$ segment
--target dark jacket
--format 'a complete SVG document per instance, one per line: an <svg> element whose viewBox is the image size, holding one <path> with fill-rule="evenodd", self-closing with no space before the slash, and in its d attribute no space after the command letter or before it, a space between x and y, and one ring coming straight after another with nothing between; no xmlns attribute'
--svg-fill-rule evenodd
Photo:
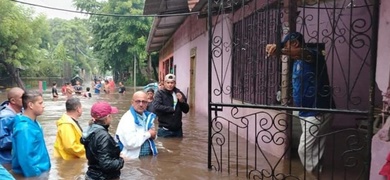
<svg viewBox="0 0 390 180"><path fill-rule="evenodd" d="M146 110L150 112L153 112L154 114L153 101L149 103L148 104Z"/></svg>
<svg viewBox="0 0 390 180"><path fill-rule="evenodd" d="M178 101L176 105L176 108L173 108L173 103L174 105L173 99L172 92L164 89L157 91L154 98L153 103L152 101L154 112L158 117L159 127L163 127L169 129L167 130L175 131L180 130L182 127L182 112L187 113L188 113L189 109L189 105L187 104L187 100L185 96L179 89L175 88L174 87L173 92L177 93L181 93L184 99L183 103Z"/></svg>
<svg viewBox="0 0 390 180"><path fill-rule="evenodd" d="M122 157L120 157L120 151L119 147L115 141L108 132L108 126L104 125L96 124L92 124L86 133L84 133L81 139L81 143L85 145L84 146L86 151L86 156L88 160L88 169L86 174L91 178L95 180L103 180L116 179L120 177L120 170L124 166L124 161Z"/></svg>

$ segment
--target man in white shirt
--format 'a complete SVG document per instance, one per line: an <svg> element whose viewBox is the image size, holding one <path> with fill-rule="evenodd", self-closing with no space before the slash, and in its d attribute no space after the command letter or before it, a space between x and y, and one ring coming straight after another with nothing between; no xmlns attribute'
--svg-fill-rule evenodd
<svg viewBox="0 0 390 180"><path fill-rule="evenodd" d="M142 91L138 91L133 94L132 103L130 110L125 113L120 120L117 129L116 134L116 138L120 145L122 158L123 157L130 159L134 159L142 156L155 155L157 154L157 150L154 141L157 137L156 132L154 125L154 121L156 117L156 115L147 111L146 110L148 103L147 94Z"/></svg>

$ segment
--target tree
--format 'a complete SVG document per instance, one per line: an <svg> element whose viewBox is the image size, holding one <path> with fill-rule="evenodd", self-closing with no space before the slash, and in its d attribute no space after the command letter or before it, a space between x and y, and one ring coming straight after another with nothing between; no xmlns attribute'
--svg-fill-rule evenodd
<svg viewBox="0 0 390 180"><path fill-rule="evenodd" d="M70 68L62 71L63 75L68 82L73 75L79 75L79 70L82 69L92 74L96 65L95 58L92 53L91 46L90 47L92 36L91 38L88 20L75 18L71 20L67 20L56 18L49 20L50 24L52 37L53 46L56 47L53 52L53 56L55 61L64 67L70 66Z"/></svg>
<svg viewBox="0 0 390 180"><path fill-rule="evenodd" d="M99 64L103 72L108 71L112 71L116 81L121 80L127 74L132 74L134 59L137 59L139 78L144 80L151 76L151 74L146 74L145 68L148 68L146 61L148 60L145 49L147 38L153 18L148 17L118 17L95 15L91 15L89 20L91 24L93 37L92 41L94 51L102 58ZM112 0L106 1L86 0L73 0L78 9L94 13L126 15L141 15L143 11L144 1L142 0L134 0L130 1L126 0Z"/></svg>
<svg viewBox="0 0 390 180"><path fill-rule="evenodd" d="M46 22L46 17L42 16L38 16L33 19L31 15L33 11L17 6L12 2L7 0L0 0L0 40L1 38L0 47L0 63L4 66L8 73L16 83L20 87L24 88L24 84L21 79L19 73L20 69L36 68L42 56L42 50L46 47L48 39L44 37L50 37L48 30L48 25Z"/></svg>

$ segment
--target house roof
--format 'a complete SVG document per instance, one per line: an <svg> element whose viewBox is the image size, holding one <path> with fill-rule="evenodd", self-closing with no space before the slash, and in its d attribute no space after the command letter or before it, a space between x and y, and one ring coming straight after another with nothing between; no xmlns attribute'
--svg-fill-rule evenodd
<svg viewBox="0 0 390 180"><path fill-rule="evenodd" d="M197 2L196 4L193 8L192 11L197 11L195 12L201 11L204 6L205 8L205 6L208 2L208 0L199 0L198 4Z"/></svg>
<svg viewBox="0 0 390 180"><path fill-rule="evenodd" d="M170 17L155 17L152 26L151 30L150 30L148 39L146 47L147 52L150 52L159 51L169 39L173 34L179 26L180 26L187 16L172 16Z"/></svg>
<svg viewBox="0 0 390 180"><path fill-rule="evenodd" d="M188 1L182 0L145 0L144 13L143 12L144 15L159 14L164 14L183 13L187 13L189 12Z"/></svg>
<svg viewBox="0 0 390 180"><path fill-rule="evenodd" d="M159 51L183 22L189 14L188 14L195 5L199 0L186 0L188 1L180 0L146 0L144 8L144 15L150 15L154 14L159 16L155 17L149 35L146 47L147 52L152 52ZM188 13L184 15L176 15L183 13Z"/></svg>
<svg viewBox="0 0 390 180"><path fill-rule="evenodd" d="M146 47L146 52L153 52L161 50L171 37L184 21L188 15L192 13L197 13L199 17L206 17L208 9L208 0L145 0L144 15L159 15L154 18L151 30L150 30ZM241 0L234 4L230 3L224 3L225 13L230 13L234 9L239 9L237 8L232 8L232 5L236 7L241 7L242 3L246 4L253 0ZM212 10L213 13L219 12L220 7L219 3L213 1ZM181 13L183 15L176 16ZM272 0L276 2L278 0Z"/></svg>

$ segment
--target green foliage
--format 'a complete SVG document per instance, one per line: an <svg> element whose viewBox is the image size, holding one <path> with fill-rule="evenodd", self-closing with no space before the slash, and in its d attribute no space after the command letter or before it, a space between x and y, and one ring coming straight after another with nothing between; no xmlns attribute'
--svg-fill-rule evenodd
<svg viewBox="0 0 390 180"><path fill-rule="evenodd" d="M94 57L93 51L90 45L92 42L92 38L90 34L89 21L84 19L80 19L76 18L71 20L67 20L56 18L49 20L50 27L50 31L52 38L51 44L48 49L49 55L47 56L49 60L51 65L57 66L61 67L58 69L53 67L53 74L62 75L64 79L69 80L73 77L80 74L80 70L85 70L86 73L91 75L93 74L97 74L96 68L98 60L96 54Z"/></svg>
<svg viewBox="0 0 390 180"><path fill-rule="evenodd" d="M12 2L7 0L0 0L0 52L0 63L4 66L8 73L19 86L23 87L24 85L19 76L18 69L27 69L32 71L38 68L37 66L43 57L44 52L43 48L47 46L48 41L50 41L50 35L48 32L48 25L44 16L40 16L32 18L33 11L17 6Z"/></svg>
<svg viewBox="0 0 390 180"><path fill-rule="evenodd" d="M101 72L112 71L116 80L124 80L123 78L125 73L129 73L131 74L129 69L133 69L134 59L134 54L136 58L142 60L137 62L141 70L147 68L146 60L147 56L145 49L147 38L153 18L148 17L113 17L96 15L92 15L89 20L91 24L93 37L92 41L94 51L100 55L101 59L99 63ZM74 3L80 11L81 10L96 13L114 14L125 15L142 15L144 4L144 0L134 0L130 1L126 0L110 0L106 1L86 0L74 0ZM141 74L137 76L141 80L149 75Z"/></svg>
<svg viewBox="0 0 390 180"><path fill-rule="evenodd" d="M62 20L57 18L48 20L44 15L34 15L34 11L18 6L13 2L8 0L0 0L0 64L4 66L0 68L1 69L7 70L7 74L11 76L17 84L23 86L19 74L19 68L22 76L36 77L43 76L61 76L70 78L78 74L78 70L82 69L94 75L103 74L108 71L112 72L117 81L130 78L133 70L134 59L137 59L137 80L137 84L144 84L150 75L141 73L149 72L144 70L147 68L147 54L145 50L147 38L152 21L152 18L142 17L113 17L96 15L92 15L89 20L83 19ZM107 1L85 0L75 0L74 3L79 9L97 13L129 15L141 15L143 10L144 0L111 0Z"/></svg>
<svg viewBox="0 0 390 180"><path fill-rule="evenodd" d="M49 20L43 15L35 15L33 10L24 8L8 0L0 0L0 61L1 69L8 71L0 74L8 74L19 86L23 86L20 76L36 77L61 76L70 78L78 74L78 70L83 69L87 72L96 74L97 58L93 57L93 51L90 45L93 41L90 34L89 21L84 19L63 20L58 18Z"/></svg>
<svg viewBox="0 0 390 180"><path fill-rule="evenodd" d="M142 75L139 73L137 74L136 85L139 86L144 86L150 83L150 81L147 77ZM124 83L126 85L133 86L134 84L134 79L132 78L127 79Z"/></svg>

